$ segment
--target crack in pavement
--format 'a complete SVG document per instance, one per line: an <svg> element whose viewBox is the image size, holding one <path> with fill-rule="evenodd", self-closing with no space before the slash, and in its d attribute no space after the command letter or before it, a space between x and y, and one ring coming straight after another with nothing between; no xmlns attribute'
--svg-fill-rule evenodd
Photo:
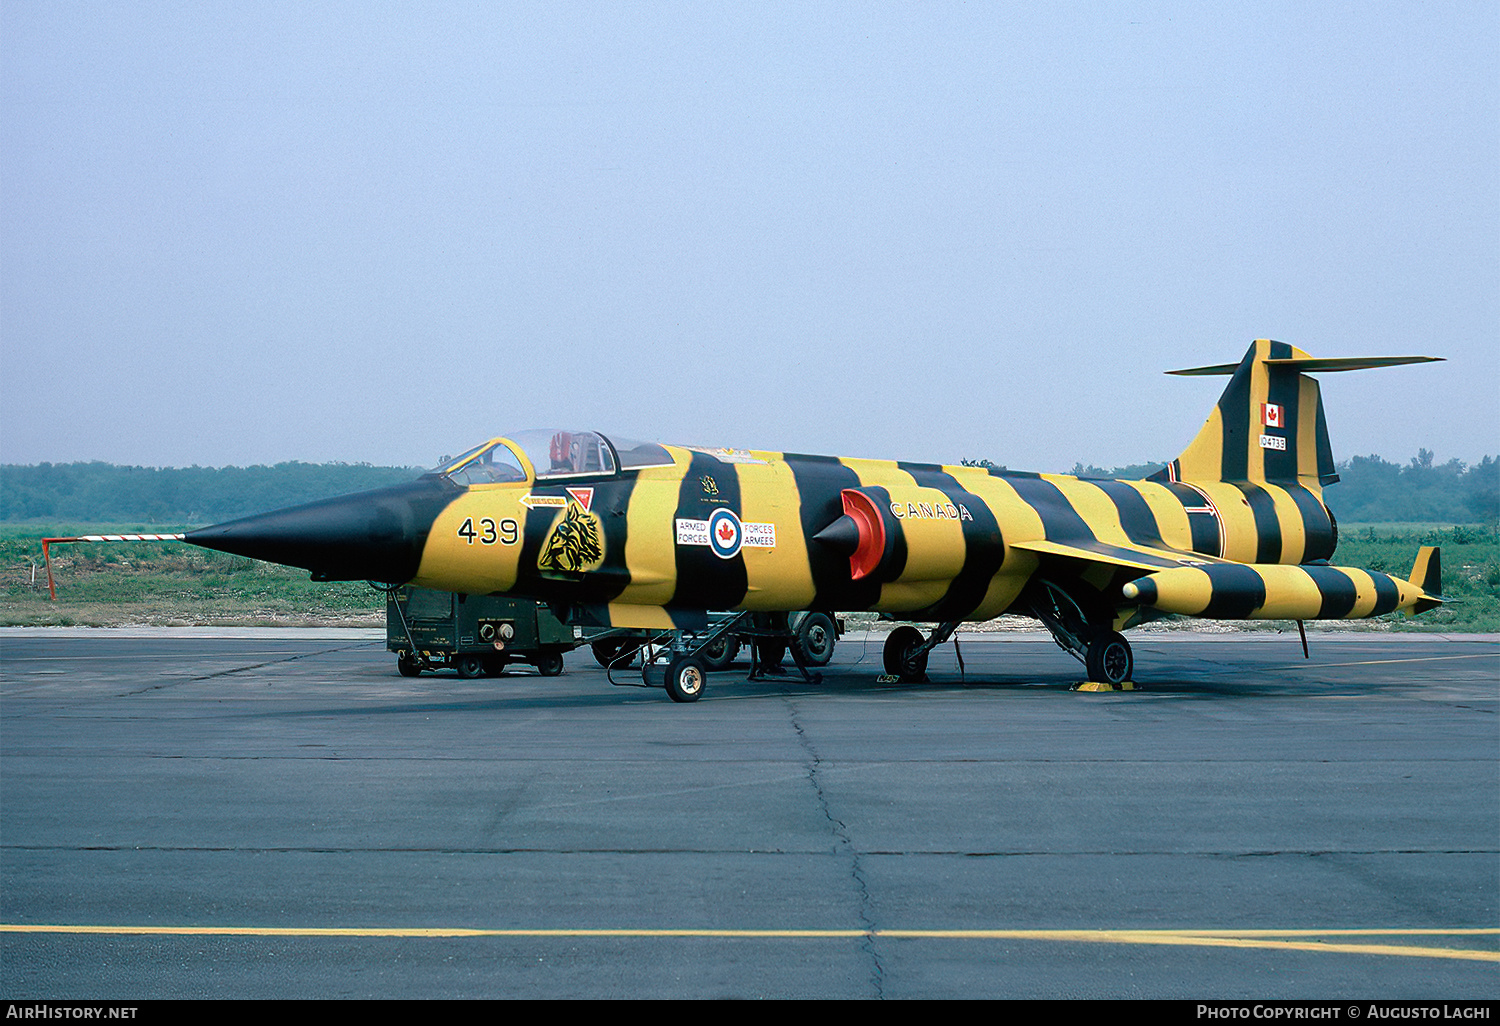
<svg viewBox="0 0 1500 1026"><path fill-rule="evenodd" d="M205 681L308 658L366 647L366 642L293 655L249 665L240 666L194 677L177 679L135 690L121 693L114 697L127 697L144 694L174 686Z"/></svg>
<svg viewBox="0 0 1500 1026"><path fill-rule="evenodd" d="M851 875L859 895L858 918L865 932L859 947L871 960L871 982L876 1000L883 998L884 967L875 942L875 924L871 911L871 902L868 883L865 878L859 852L855 849L845 824L832 814L819 777L822 761L799 721L796 701L789 695L786 699L791 724L801 747L807 755L808 781L812 786L819 806L832 828L839 850L848 854L851 866Z"/></svg>

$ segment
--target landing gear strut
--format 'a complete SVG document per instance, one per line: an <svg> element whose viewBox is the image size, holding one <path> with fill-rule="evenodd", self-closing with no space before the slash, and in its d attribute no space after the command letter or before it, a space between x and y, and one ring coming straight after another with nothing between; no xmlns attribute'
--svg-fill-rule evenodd
<svg viewBox="0 0 1500 1026"><path fill-rule="evenodd" d="M897 677L903 683L918 683L926 679L928 656L931 650L947 641L961 621L951 621L938 624L930 636L924 639L920 631L913 626L903 625L892 630L888 636L883 649L883 663L887 675Z"/></svg>
<svg viewBox="0 0 1500 1026"><path fill-rule="evenodd" d="M1030 600L1031 611L1048 628L1057 644L1085 664L1090 681L1117 686L1130 681L1133 673L1133 654L1128 641L1118 632L1112 629L1113 615L1101 599L1095 601L1085 597L1083 603L1070 591L1051 581L1041 580ZM1085 612L1084 604L1092 608Z"/></svg>

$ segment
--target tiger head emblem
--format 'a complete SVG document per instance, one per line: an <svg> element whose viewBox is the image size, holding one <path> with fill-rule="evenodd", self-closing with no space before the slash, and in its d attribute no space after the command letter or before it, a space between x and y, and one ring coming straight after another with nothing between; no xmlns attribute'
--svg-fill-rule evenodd
<svg viewBox="0 0 1500 1026"><path fill-rule="evenodd" d="M538 569L576 573L595 569L604 561L602 526L597 516L586 510L576 501L570 501L561 517L554 525L544 541L538 561Z"/></svg>

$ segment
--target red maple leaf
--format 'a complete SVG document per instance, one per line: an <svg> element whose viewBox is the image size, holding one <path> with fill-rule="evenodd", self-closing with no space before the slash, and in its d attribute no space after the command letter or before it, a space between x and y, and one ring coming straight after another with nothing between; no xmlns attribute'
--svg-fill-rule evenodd
<svg viewBox="0 0 1500 1026"><path fill-rule="evenodd" d="M718 534L721 541L727 544L734 538L734 531L731 525L726 521L722 522L718 530Z"/></svg>

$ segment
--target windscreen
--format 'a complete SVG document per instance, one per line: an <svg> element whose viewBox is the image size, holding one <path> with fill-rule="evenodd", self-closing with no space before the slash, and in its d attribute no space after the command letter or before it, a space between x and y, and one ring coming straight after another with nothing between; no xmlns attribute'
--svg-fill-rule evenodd
<svg viewBox="0 0 1500 1026"><path fill-rule="evenodd" d="M457 484L468 485L501 482L525 482L526 474L516 456L502 443L497 440L476 447L454 460L447 461L434 472L445 474Z"/></svg>

